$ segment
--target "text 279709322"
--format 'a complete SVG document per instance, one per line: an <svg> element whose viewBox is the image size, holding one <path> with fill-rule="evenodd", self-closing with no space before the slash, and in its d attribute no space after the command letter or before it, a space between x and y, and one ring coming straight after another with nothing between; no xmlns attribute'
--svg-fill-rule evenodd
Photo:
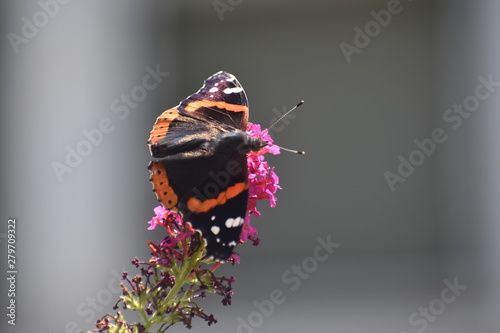
<svg viewBox="0 0 500 333"><path fill-rule="evenodd" d="M9 300L7 310L8 323L15 326L16 320L16 280L17 276L16 255L16 219L10 217L7 224L7 272L7 276L8 286L7 295Z"/></svg>

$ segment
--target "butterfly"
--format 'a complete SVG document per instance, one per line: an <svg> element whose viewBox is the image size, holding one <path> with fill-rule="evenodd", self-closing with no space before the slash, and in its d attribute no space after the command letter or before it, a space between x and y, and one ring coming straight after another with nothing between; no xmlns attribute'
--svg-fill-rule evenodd
<svg viewBox="0 0 500 333"><path fill-rule="evenodd" d="M258 138L250 137L246 132L249 111L247 98L243 88L234 75L221 71L207 78L198 91L181 101L179 105L165 111L158 117L150 134L148 143L153 160L149 163L150 179L157 198L165 208L179 212L187 223L200 232L207 245L207 257L220 261L228 259L239 242L240 235L247 211L249 185L247 163L247 153L264 148L268 143Z"/></svg>

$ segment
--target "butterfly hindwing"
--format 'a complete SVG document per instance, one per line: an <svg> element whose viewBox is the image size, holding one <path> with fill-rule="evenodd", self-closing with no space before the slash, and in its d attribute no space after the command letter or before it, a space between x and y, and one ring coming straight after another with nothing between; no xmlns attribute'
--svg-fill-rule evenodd
<svg viewBox="0 0 500 333"><path fill-rule="evenodd" d="M181 212L185 221L191 223L194 228L201 231L203 237L207 242L207 255L223 261L228 258L239 241L239 237L246 212L248 199L248 181L246 161L246 155L238 153L224 154L215 152L196 155L192 152L180 153L150 162L151 181L158 200L167 208Z"/></svg>
<svg viewBox="0 0 500 333"><path fill-rule="evenodd" d="M241 232L247 207L248 197L248 189L245 189L236 196L224 201L224 204L215 205L213 208L206 212L202 212L194 213L190 216L188 221L197 229L201 231L203 236L207 243L207 256L221 260L225 260L231 255L233 250L239 242Z"/></svg>

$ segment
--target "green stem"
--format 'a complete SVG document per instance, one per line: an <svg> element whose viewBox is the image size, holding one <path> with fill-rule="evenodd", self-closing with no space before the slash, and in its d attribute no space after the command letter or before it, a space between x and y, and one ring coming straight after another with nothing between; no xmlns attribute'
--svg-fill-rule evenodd
<svg viewBox="0 0 500 333"><path fill-rule="evenodd" d="M200 256L204 246L200 246L191 256L187 258L183 261L174 285L170 290L167 295L163 300L162 303L168 306L172 300L178 293L180 289L186 282L188 275L196 268L201 264ZM155 312L149 320L145 320L144 326L145 326L147 333L150 328L163 321L168 322L164 318L164 313Z"/></svg>

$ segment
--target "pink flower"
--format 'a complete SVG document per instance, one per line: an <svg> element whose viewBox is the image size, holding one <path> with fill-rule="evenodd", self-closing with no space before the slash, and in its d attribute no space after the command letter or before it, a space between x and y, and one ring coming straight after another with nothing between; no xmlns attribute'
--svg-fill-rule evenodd
<svg viewBox="0 0 500 333"><path fill-rule="evenodd" d="M155 229L157 225L165 227L170 234L174 236L174 235L182 224L182 218L180 214L176 212L166 209L161 205L154 208L154 213L157 215L148 222L151 225L146 229L151 230ZM173 228L176 231L172 231Z"/></svg>
<svg viewBox="0 0 500 333"><path fill-rule="evenodd" d="M255 226L251 226L250 223L250 213L246 215L242 229L240 236L240 241L243 243L247 242L249 239L254 238L257 234L257 230Z"/></svg>
<svg viewBox="0 0 500 333"><path fill-rule="evenodd" d="M234 253L228 258L228 260L227 261L233 265L238 264L240 264L240 256Z"/></svg>
<svg viewBox="0 0 500 333"><path fill-rule="evenodd" d="M275 195L276 191L281 188L278 184L279 179L275 172L273 167L270 167L264 159L264 153L279 154L280 150L278 146L274 145L273 141L267 129L261 130L260 125L256 124L248 123L247 132L251 137L255 137L267 142L267 146L256 152L250 152L247 156L247 162L249 178L249 196L247 212L240 237L240 241L243 243L253 239L254 244L258 243L256 227L250 225L250 215L260 216L261 215L257 208L257 200L268 200L270 206L275 208L277 199Z"/></svg>

